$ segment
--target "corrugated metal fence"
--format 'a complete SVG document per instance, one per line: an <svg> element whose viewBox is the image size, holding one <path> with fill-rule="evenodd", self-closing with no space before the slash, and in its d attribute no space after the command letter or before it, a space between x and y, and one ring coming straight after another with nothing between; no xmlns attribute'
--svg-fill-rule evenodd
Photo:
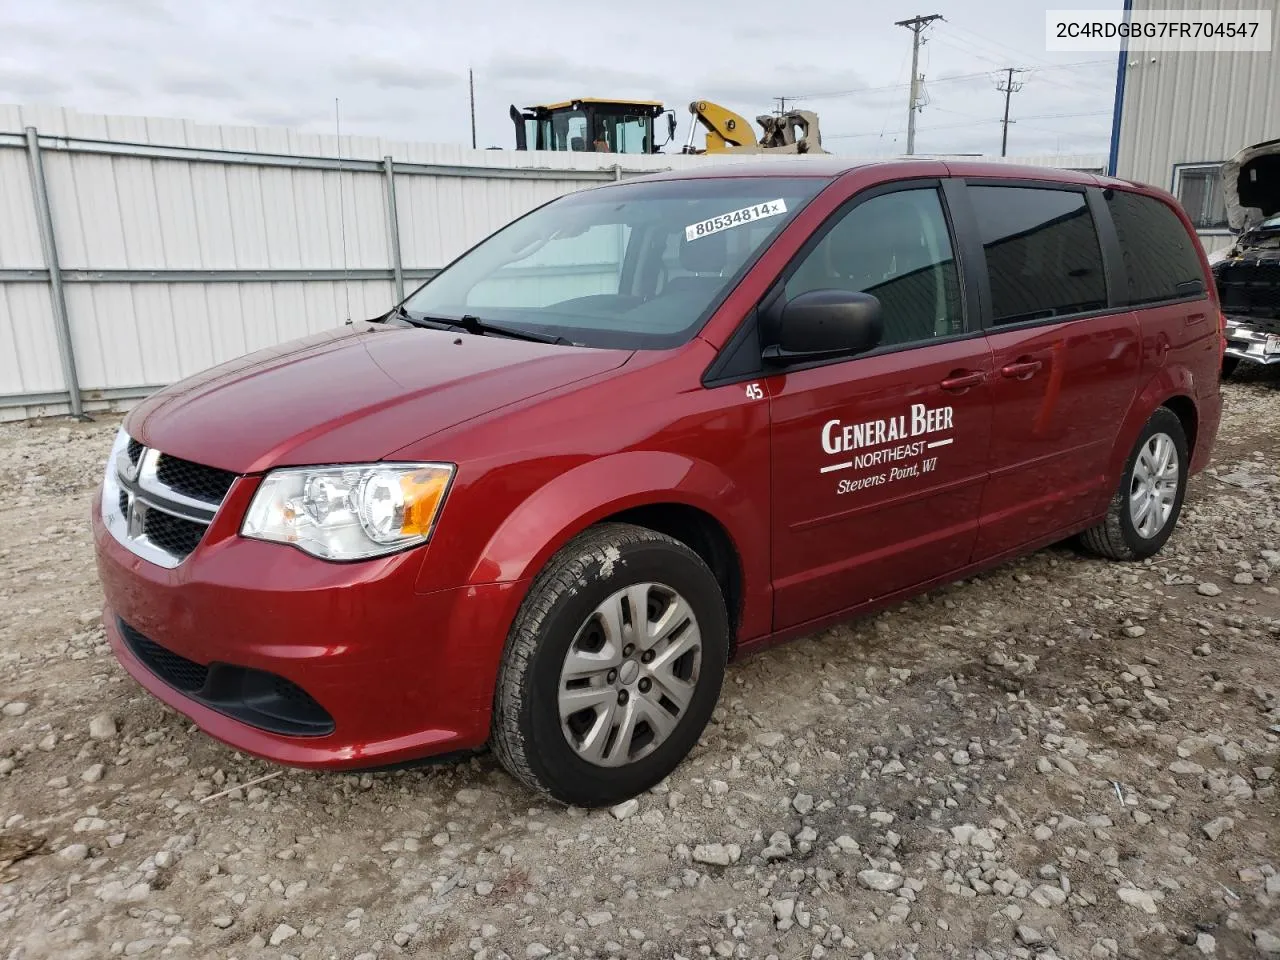
<svg viewBox="0 0 1280 960"><path fill-rule="evenodd" d="M303 134L282 129L205 126L179 120L82 115L70 110L0 107L0 419L91 410L135 400L175 380L242 354L354 319L378 315L463 250L518 215L554 197L602 181L667 169L745 158L523 153ZM1097 157L1044 157L1030 163L1088 168L1102 165Z"/></svg>

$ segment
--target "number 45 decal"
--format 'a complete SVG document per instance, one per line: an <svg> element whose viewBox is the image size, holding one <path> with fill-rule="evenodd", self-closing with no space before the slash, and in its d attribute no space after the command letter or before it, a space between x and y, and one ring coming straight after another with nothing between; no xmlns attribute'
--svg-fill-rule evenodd
<svg viewBox="0 0 1280 960"><path fill-rule="evenodd" d="M747 399L752 400L758 400L763 399L765 395L761 386L757 383L751 383L746 386L745 390Z"/></svg>

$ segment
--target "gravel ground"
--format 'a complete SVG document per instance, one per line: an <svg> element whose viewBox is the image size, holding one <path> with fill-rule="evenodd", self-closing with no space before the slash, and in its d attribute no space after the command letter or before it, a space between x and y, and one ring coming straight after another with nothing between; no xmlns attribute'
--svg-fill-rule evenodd
<svg viewBox="0 0 1280 960"><path fill-rule="evenodd" d="M559 808L517 787L490 758L361 777L289 771L263 784L212 796L277 768L221 747L142 691L115 663L103 638L86 515L116 423L3 425L0 436L0 886L0 956L11 958L128 956L353 958L726 957L1250 957L1280 955L1280 667L1280 439L1280 375L1226 384L1227 409L1213 467L1193 482L1179 529L1160 556L1142 565L1109 565L1061 545L874 617L770 650L731 667L721 705L696 752L664 785L610 812Z"/></svg>

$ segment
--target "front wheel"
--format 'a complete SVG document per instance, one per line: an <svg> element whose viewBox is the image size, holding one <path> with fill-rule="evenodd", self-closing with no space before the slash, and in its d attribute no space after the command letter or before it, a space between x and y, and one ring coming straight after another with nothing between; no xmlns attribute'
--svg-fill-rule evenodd
<svg viewBox="0 0 1280 960"><path fill-rule="evenodd" d="M728 618L718 581L704 562L683 543L645 528L624 524L604 524L586 531L557 553L535 580L509 635L495 695L492 746L503 766L520 781L563 802L583 806L613 805L650 787L668 775L690 751L709 720L720 693L729 644Z"/></svg>
<svg viewBox="0 0 1280 960"><path fill-rule="evenodd" d="M1188 476L1189 455L1185 432L1179 419L1170 409L1162 407L1155 411L1145 426L1129 458L1120 484L1109 505L1106 520L1082 535L1081 540L1087 548L1107 558L1121 560L1140 560L1157 553L1172 533L1181 510Z"/></svg>

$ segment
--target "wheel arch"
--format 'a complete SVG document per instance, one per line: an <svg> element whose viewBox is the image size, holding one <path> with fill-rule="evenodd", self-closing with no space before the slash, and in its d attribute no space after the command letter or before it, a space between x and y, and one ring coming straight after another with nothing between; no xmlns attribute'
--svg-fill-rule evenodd
<svg viewBox="0 0 1280 960"><path fill-rule="evenodd" d="M1123 474L1130 455L1144 426L1157 409L1164 407L1170 409L1179 419L1187 433L1188 451L1194 460L1200 415L1196 399L1196 385L1192 372L1182 365L1158 369L1138 393L1117 433L1108 468L1106 481L1099 495L1095 512L1102 514Z"/></svg>
<svg viewBox="0 0 1280 960"><path fill-rule="evenodd" d="M768 593L768 529L748 492L715 465L679 453L631 451L582 463L534 491L505 518L483 548L470 573L468 584L502 581L530 582L558 550L589 528L605 522L628 522L680 540L704 560L722 586L731 627L731 651L742 632L753 636L771 616L771 599Z"/></svg>

